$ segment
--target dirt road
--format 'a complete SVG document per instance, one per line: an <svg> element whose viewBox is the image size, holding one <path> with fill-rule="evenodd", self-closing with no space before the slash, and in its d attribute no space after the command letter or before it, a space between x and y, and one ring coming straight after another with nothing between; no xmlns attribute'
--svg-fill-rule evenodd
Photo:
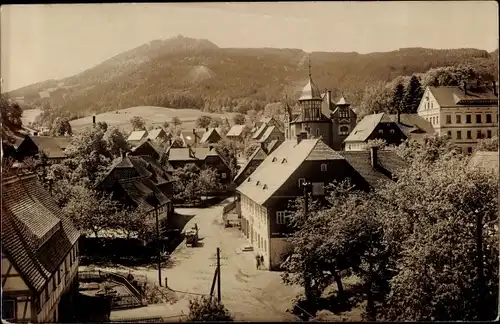
<svg viewBox="0 0 500 324"><path fill-rule="evenodd" d="M174 264L171 268L162 270L162 278L168 277L168 287L178 292L179 301L172 305L161 304L153 305L143 308L118 311L112 312L111 318L122 318L140 316L161 316L166 317L188 312L188 301L197 294L209 294L215 270L215 255L217 246L221 251L221 295L223 304L227 307L237 321L293 321L297 319L284 310L291 307L292 299L300 292L300 288L287 286L282 283L279 273L256 269L254 252L240 252L240 248L247 243L237 228L224 228L221 221L222 206L215 206L207 209L177 209L178 214L195 215L185 227L190 228L196 223L199 228L201 243L199 247L187 247L182 242L171 256ZM149 281L158 281L157 270L145 269L134 269L133 273L147 275Z"/></svg>

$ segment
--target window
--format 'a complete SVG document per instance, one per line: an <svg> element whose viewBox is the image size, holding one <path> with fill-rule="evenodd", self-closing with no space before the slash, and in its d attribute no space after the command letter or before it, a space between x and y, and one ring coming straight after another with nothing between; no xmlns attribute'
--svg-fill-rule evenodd
<svg viewBox="0 0 500 324"><path fill-rule="evenodd" d="M322 182L316 182L312 183L312 195L317 196L325 195L324 194L324 183Z"/></svg>
<svg viewBox="0 0 500 324"><path fill-rule="evenodd" d="M61 269L58 269L57 276L57 281L59 285L61 282L61 276L60 275Z"/></svg>
<svg viewBox="0 0 500 324"><path fill-rule="evenodd" d="M284 211L278 211L276 215L276 223L279 224L285 224L286 218L286 212Z"/></svg>
<svg viewBox="0 0 500 324"><path fill-rule="evenodd" d="M47 284L47 287L44 289L45 293L45 299L46 301L49 300L49 289Z"/></svg>
<svg viewBox="0 0 500 324"><path fill-rule="evenodd" d="M451 115L446 115L446 124L451 124L452 123L451 118L452 120Z"/></svg>
<svg viewBox="0 0 500 324"><path fill-rule="evenodd" d="M223 172L221 175L222 179L226 179L227 175L227 174Z"/></svg>
<svg viewBox="0 0 500 324"><path fill-rule="evenodd" d="M326 172L327 170L327 164L323 164L325 163L321 164L321 170L322 172Z"/></svg>
<svg viewBox="0 0 500 324"><path fill-rule="evenodd" d="M487 138L492 138L492 131L491 130L487 130Z"/></svg>
<svg viewBox="0 0 500 324"><path fill-rule="evenodd" d="M72 266L73 262L72 252L70 249L70 255L69 253L70 258L69 256L70 264L70 268Z"/></svg>
<svg viewBox="0 0 500 324"><path fill-rule="evenodd" d="M472 147L468 147L467 150L468 153L472 153Z"/></svg>
<svg viewBox="0 0 500 324"><path fill-rule="evenodd" d="M481 130L478 130L476 133L476 137L477 139L481 139L482 138L482 134Z"/></svg>
<svg viewBox="0 0 500 324"><path fill-rule="evenodd" d="M471 115L466 115L466 123L469 124L471 123L471 118L472 120Z"/></svg>
<svg viewBox="0 0 500 324"><path fill-rule="evenodd" d="M394 134L395 132L394 128L393 130L392 128L390 131L390 134Z"/></svg>
<svg viewBox="0 0 500 324"><path fill-rule="evenodd" d="M447 131L447 136L451 138L452 136L452 132L451 131Z"/></svg>
<svg viewBox="0 0 500 324"><path fill-rule="evenodd" d="M341 135L345 136L349 134L349 128L346 126L340 126L339 131L339 135Z"/></svg>
<svg viewBox="0 0 500 324"><path fill-rule="evenodd" d="M320 135L320 129L318 128L316 128L316 136L319 137Z"/></svg>
<svg viewBox="0 0 500 324"><path fill-rule="evenodd" d="M437 116L436 119L436 124L439 124L439 116Z"/></svg>
<svg viewBox="0 0 500 324"><path fill-rule="evenodd" d="M16 304L14 300L4 300L6 299L2 300L2 323L3 321L4 320L15 319L15 315L16 311L15 308Z"/></svg>
<svg viewBox="0 0 500 324"><path fill-rule="evenodd" d="M383 134L383 129L379 129L378 132L379 134Z"/></svg>
<svg viewBox="0 0 500 324"><path fill-rule="evenodd" d="M486 114L486 123L492 123L492 115L490 114Z"/></svg>
<svg viewBox="0 0 500 324"><path fill-rule="evenodd" d="M305 178L299 178L298 182L298 186L301 187L303 186L301 185L305 182Z"/></svg>
<svg viewBox="0 0 500 324"><path fill-rule="evenodd" d="M56 280L55 275L52 279L52 287L53 289L51 290L55 291L56 289Z"/></svg>
<svg viewBox="0 0 500 324"><path fill-rule="evenodd" d="M481 114L476 114L476 123L482 123L482 121Z"/></svg>
<svg viewBox="0 0 500 324"><path fill-rule="evenodd" d="M458 139L462 139L461 132L462 131L457 131L457 135L456 138Z"/></svg>
<svg viewBox="0 0 500 324"><path fill-rule="evenodd" d="M472 139L471 131L467 131L467 139Z"/></svg>
<svg viewBox="0 0 500 324"><path fill-rule="evenodd" d="M459 124L461 123L461 115L456 115L456 123Z"/></svg>

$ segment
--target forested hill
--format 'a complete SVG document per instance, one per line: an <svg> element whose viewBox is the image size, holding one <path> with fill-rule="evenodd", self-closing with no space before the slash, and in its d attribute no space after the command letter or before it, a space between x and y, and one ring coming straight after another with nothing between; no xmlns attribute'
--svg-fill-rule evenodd
<svg viewBox="0 0 500 324"><path fill-rule="evenodd" d="M49 80L9 92L8 97L24 97L24 107L43 108L48 115L64 115L74 118L93 113L138 106L160 106L176 108L196 108L211 111L245 111L250 109L261 110L267 103L282 100L285 96L294 99L307 80L308 72L308 54L300 49L251 48L220 48L209 41L178 36L167 40L156 40L116 56L79 74L60 80ZM493 53L477 49L464 49L442 50L419 48L403 48L395 51L371 54L314 52L310 55L313 79L318 87L332 89L335 96L340 91L355 105L362 101L366 87L379 81L388 82L399 76L425 72L431 68L469 63L491 75L496 75L498 60L498 50Z"/></svg>

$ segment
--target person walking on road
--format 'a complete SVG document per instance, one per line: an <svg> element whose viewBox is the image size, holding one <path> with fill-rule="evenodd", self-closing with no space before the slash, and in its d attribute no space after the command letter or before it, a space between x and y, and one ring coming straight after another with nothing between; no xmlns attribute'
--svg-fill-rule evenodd
<svg viewBox="0 0 500 324"><path fill-rule="evenodd" d="M256 258L256 269L259 270L260 268L260 257L257 253Z"/></svg>
<svg viewBox="0 0 500 324"><path fill-rule="evenodd" d="M263 255L260 255L260 262L261 268L264 264L264 259Z"/></svg>

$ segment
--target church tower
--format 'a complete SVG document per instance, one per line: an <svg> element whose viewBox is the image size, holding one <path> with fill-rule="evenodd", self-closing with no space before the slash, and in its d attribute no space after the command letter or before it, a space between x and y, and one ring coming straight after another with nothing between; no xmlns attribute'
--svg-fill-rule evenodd
<svg viewBox="0 0 500 324"><path fill-rule="evenodd" d="M323 111L322 106L323 99L320 90L313 82L311 72L311 65L309 59L309 78L308 82L304 87L298 100L300 109L299 115L290 122L291 128L290 138L294 138L301 132L306 132L309 138L317 138L322 137L325 143L330 146L332 145L332 124L329 117L330 111Z"/></svg>

